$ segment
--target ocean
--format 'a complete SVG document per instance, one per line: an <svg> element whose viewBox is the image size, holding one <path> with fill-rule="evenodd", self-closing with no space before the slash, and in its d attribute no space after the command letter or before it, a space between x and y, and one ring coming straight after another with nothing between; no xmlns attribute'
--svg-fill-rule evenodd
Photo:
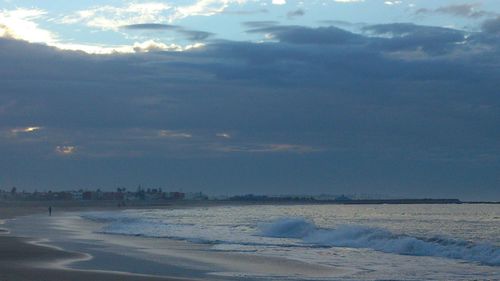
<svg viewBox="0 0 500 281"><path fill-rule="evenodd" d="M204 207L173 209L146 209L115 211L87 212L79 214L80 218L99 225L94 231L108 237L116 236L145 237L154 240L180 240L195 244L205 245L207 251L283 259L329 268L341 268L345 273L333 276L314 276L314 272L299 276L280 273L280 276L257 276L264 280L500 280L500 205L460 205L264 205ZM251 272L238 272L239 276L253 277Z"/></svg>

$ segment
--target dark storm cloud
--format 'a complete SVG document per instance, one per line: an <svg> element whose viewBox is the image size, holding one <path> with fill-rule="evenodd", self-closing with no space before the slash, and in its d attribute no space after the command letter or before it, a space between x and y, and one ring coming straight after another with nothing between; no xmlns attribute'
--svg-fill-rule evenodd
<svg viewBox="0 0 500 281"><path fill-rule="evenodd" d="M468 34L450 29L401 24L367 26L363 34L355 34L333 27L308 28L297 26L250 25L254 34L271 34L274 40L264 43L213 41L203 48L182 52L164 52L94 56L78 52L69 52L9 39L0 39L0 81L0 154L1 185L68 187L76 185L154 184L168 183L190 190L205 190L209 192L255 192L286 193L309 192L371 192L408 195L498 198L500 144L499 53L494 21L484 23L483 32ZM35 126L43 128L38 130L26 129Z"/></svg>

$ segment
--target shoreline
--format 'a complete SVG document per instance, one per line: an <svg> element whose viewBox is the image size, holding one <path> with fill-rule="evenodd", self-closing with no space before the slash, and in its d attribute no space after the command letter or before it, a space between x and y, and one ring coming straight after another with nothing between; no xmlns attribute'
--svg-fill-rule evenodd
<svg viewBox="0 0 500 281"><path fill-rule="evenodd" d="M104 272L89 270L82 270L52 267L47 265L66 260L72 260L76 258L82 258L82 254L68 252L44 246L34 244L27 240L17 237L0 235L0 247L2 250L0 254L0 280L18 281L47 280L68 281L91 280L95 281L116 280L123 280L127 281L138 280L159 280L169 281L186 280L163 277L158 277L126 273L110 272Z"/></svg>
<svg viewBox="0 0 500 281"><path fill-rule="evenodd" d="M36 281L40 280L53 281L82 281L86 280L101 281L122 281L133 281L137 280L154 281L167 281L196 280L194 279L178 278L166 276L158 276L143 274L137 274L126 272L94 270L90 269L77 269L64 266L68 263L95 258L88 253L72 252L56 246L46 244L42 241L36 239L42 237L32 238L21 237L11 233L10 229L5 227L5 223L11 220L15 220L21 217L40 214L47 212L46 206L47 202L31 202L28 204L15 205L7 204L0 204L0 280L17 281ZM59 203L58 212L84 211L89 207L85 206L63 206ZM114 209L119 209L113 206L102 205L98 206L91 206L93 210L96 208L101 210Z"/></svg>
<svg viewBox="0 0 500 281"><path fill-rule="evenodd" d="M351 272L340 268L310 264L302 261L240 253L211 251L207 245L169 239L154 239L142 237L100 234L94 231L99 223L81 219L78 214L82 211L97 211L95 206L90 209L84 208L71 208L67 211L61 209L50 217L46 214L37 212L33 215L29 215L17 220L11 221L8 226L12 228L12 233L0 236L20 243L36 252L35 256L43 256L43 262L33 266L28 259L24 261L22 270L10 271L12 277L25 271L34 272L44 271L49 277L56 272L64 272L69 275L78 276L84 274L104 274L101 280L213 280L235 280L248 281L261 280L262 276L274 276L279 278L291 274L295 276L303 276L309 281L313 275L321 279L333 276L342 276ZM2 272L0 277L10 281L29 281L38 279L14 279ZM132 209L100 206L99 210L117 210ZM48 242L34 242L31 237L48 238ZM0 273L7 263L0 258ZM40 253L40 251L55 254L51 257ZM85 280L69 278L52 280ZM181 207L185 206L162 206L169 208ZM91 259L85 258L84 255L91 255ZM30 238L26 240L18 236Z"/></svg>
<svg viewBox="0 0 500 281"><path fill-rule="evenodd" d="M334 252L313 249L333 259L329 262L309 262L308 258L296 258L280 255L267 255L253 254L252 250L240 252L225 248L212 248L211 244L199 243L183 240L132 235L106 234L101 232L102 227L106 225L105 221L88 219L81 213L97 211L120 211L134 209L180 209L173 212L192 212L185 208L200 207L203 212L208 207L221 205L191 205L187 204L155 206L128 206L119 208L115 205L69 206L57 205L51 218L45 205L18 206L5 209L0 203L0 218L15 218L8 221L6 226L12 231L0 233L0 250L7 249L14 252L13 257L24 256L16 261L9 258L9 253L0 252L0 280L13 281L40 281L40 275L44 281L89 280L200 280L223 281L290 280L351 280L354 275L361 280L375 280L366 278L377 272L379 279L404 280L404 279L390 279L401 274L413 275L416 270L423 274L430 262L437 268L448 268L447 273L459 280L465 280L461 274L470 270L489 276L497 276L498 272L479 265L462 263L454 259L441 258L436 256L400 255L360 248L336 248ZM385 267L385 262L395 263L401 268L396 271ZM358 264L354 267L350 263L350 259L343 256L354 258ZM251 206L255 204L235 204L239 206Z"/></svg>

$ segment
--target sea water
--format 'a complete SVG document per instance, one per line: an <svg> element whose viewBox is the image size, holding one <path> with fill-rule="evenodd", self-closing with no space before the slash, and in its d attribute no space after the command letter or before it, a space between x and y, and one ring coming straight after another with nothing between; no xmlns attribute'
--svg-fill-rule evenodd
<svg viewBox="0 0 500 281"><path fill-rule="evenodd" d="M500 280L500 205L464 205L287 205L229 206L174 209L149 209L82 213L83 218L102 223L99 233L115 235L141 236L162 239L175 239L210 245L211 251L231 252L296 260L308 263L339 268L347 268L356 273L342 279L363 280L385 279L412 280L472 280Z"/></svg>

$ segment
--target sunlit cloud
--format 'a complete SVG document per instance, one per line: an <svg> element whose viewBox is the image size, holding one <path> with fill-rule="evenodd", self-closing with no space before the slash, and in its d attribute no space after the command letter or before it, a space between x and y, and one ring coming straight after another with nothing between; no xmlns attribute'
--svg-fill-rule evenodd
<svg viewBox="0 0 500 281"><path fill-rule="evenodd" d="M352 3L363 2L366 0L334 0L335 2L342 3Z"/></svg>
<svg viewBox="0 0 500 281"><path fill-rule="evenodd" d="M286 0L272 0L272 4L275 5L284 5L286 4Z"/></svg>
<svg viewBox="0 0 500 281"><path fill-rule="evenodd" d="M33 127L15 128L11 130L11 133L15 135L19 134L20 133L33 133L42 129L42 127L35 126Z"/></svg>
<svg viewBox="0 0 500 281"><path fill-rule="evenodd" d="M133 49L135 52L139 52L160 51L178 51L182 50L182 46L181 46L174 44L169 44L169 45L159 42L157 42L153 40L148 40L148 41L140 43L136 43L133 45Z"/></svg>
<svg viewBox="0 0 500 281"><path fill-rule="evenodd" d="M222 138L229 139L233 137L228 133L217 133L216 136L220 138Z"/></svg>
<svg viewBox="0 0 500 281"><path fill-rule="evenodd" d="M143 42L136 42L131 45L111 46L93 45L81 44L59 43L52 45L62 50L81 51L91 54L103 54L101 55L119 53L123 54L142 53L149 52L168 51L172 51L179 52L194 49L201 48L206 45L202 43L197 43L185 45L173 44L175 43L168 44L161 42L153 40L148 40Z"/></svg>
<svg viewBox="0 0 500 281"><path fill-rule="evenodd" d="M165 17L164 12L172 8L169 4L157 2L151 2L147 3L133 3L122 6L113 6L107 5L79 11L60 19L60 23L67 24L71 24L82 23L88 26L105 30L116 30L121 26L125 25L138 24L148 22L161 22L166 21L167 18Z"/></svg>
<svg viewBox="0 0 500 281"><path fill-rule="evenodd" d="M90 27L98 28L104 30L117 30L122 26L147 23L160 23L171 22L188 17L195 16L211 16L223 12L232 4L244 4L248 0L197 0L194 4L184 5L167 4L161 2L133 3L121 6L113 6L109 5L78 11L70 15L63 17L59 22L65 24L73 24L82 23Z"/></svg>
<svg viewBox="0 0 500 281"><path fill-rule="evenodd" d="M35 9L17 9L0 11L0 37L22 40L32 43L42 43L62 50L81 51L91 54L137 53L157 51L183 51L203 47L203 43L196 43L185 45L181 45L173 43L166 43L155 40L148 40L127 45L110 45L66 42L60 39L57 34L42 28L36 22L46 16L47 12L43 10ZM162 10L169 8L163 4L153 5L139 4L135 4L127 7L125 11L134 10L145 14L136 19L120 20L111 21L106 24L104 18L101 25L96 22L88 24L102 27L117 28L123 24L130 23L135 21L140 22L144 20L152 20L155 14ZM82 11L78 14L84 19L97 13L92 11ZM64 18L62 22L76 22L77 18ZM97 9L111 9L106 6ZM122 11L117 13L121 15Z"/></svg>
<svg viewBox="0 0 500 281"><path fill-rule="evenodd" d="M0 37L4 37L28 41L32 43L47 43L56 41L56 36L50 31L40 28L35 20L40 19L48 13L46 11L38 9L29 9L19 8L14 10L6 10L0 11Z"/></svg>
<svg viewBox="0 0 500 281"><path fill-rule="evenodd" d="M231 153L237 152L246 153L294 153L299 154L316 152L322 150L308 145L286 144L253 144L251 145L227 146L218 147L215 149L222 152Z"/></svg>
<svg viewBox="0 0 500 281"><path fill-rule="evenodd" d="M392 0L388 1L385 1L384 4L389 5L397 5L402 4L402 1L398 0Z"/></svg>
<svg viewBox="0 0 500 281"><path fill-rule="evenodd" d="M75 153L76 151L76 146L69 146L65 145L63 146L56 146L55 150L56 152L57 153L61 155L71 155Z"/></svg>
<svg viewBox="0 0 500 281"><path fill-rule="evenodd" d="M224 12L231 4L243 4L247 2L247 0L198 0L195 4L184 6L180 6L175 8L175 13L169 17L169 22L171 22L188 17L195 16L210 16Z"/></svg>
<svg viewBox="0 0 500 281"><path fill-rule="evenodd" d="M172 131L168 130L161 130L157 133L160 137L171 138L191 138L192 136L192 135L187 133L181 132Z"/></svg>

